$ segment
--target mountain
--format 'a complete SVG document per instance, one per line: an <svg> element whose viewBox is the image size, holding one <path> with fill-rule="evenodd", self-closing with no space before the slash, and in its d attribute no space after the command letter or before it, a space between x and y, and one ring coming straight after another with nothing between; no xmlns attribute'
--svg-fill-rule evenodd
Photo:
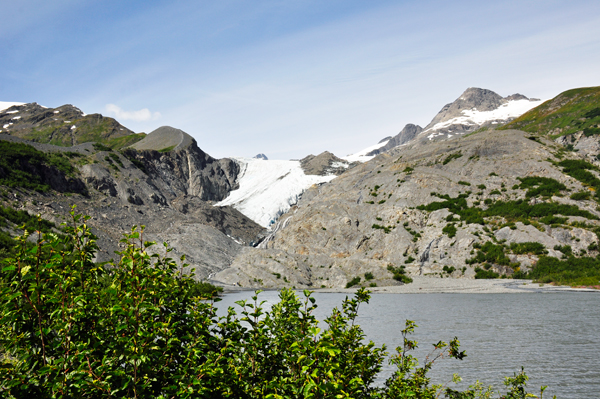
<svg viewBox="0 0 600 399"><path fill-rule="evenodd" d="M365 162L382 153L415 140L421 142L445 140L473 132L479 129L500 126L523 114L541 103L540 99L530 99L520 94L514 94L503 98L491 90L476 88L468 88L461 96L451 103L445 105L425 128L412 124L407 124L398 135L381 140L377 145L372 146L357 153L344 158L353 161Z"/></svg>
<svg viewBox="0 0 600 399"><path fill-rule="evenodd" d="M87 142L102 142L112 147L119 148L127 146L142 139L145 135L141 133L137 135L120 124L114 119L97 114L87 115L77 108L71 105L66 105L56 108L47 108L34 103L18 105L13 105L3 110L0 116L0 124L2 128L0 132L31 141L62 146L70 146Z"/></svg>
<svg viewBox="0 0 600 399"><path fill-rule="evenodd" d="M229 267L214 277L220 281L245 287L318 287L341 288L351 285L361 286L402 284L409 276L423 276L463 278L486 278L537 273L547 282L599 285L600 267L594 259L599 255L600 217L600 178L600 135L595 134L600 122L600 102L593 88L566 92L515 120L530 132L510 128L512 124L497 130L491 122L488 129L479 129L451 140L414 140L378 155L377 162L363 162L328 183L306 191L296 205L280 217L276 225L257 248L244 248ZM495 112L497 104L525 101L520 95L503 98L487 93L488 101L482 101L481 112ZM457 118L449 106L444 108L446 114L434 119L428 129ZM551 122L560 114L570 122L558 132ZM577 277L558 277L560 268ZM559 145L571 137L577 144ZM575 151L586 142L585 150ZM571 133L576 121L579 129Z"/></svg>
<svg viewBox="0 0 600 399"><path fill-rule="evenodd" d="M265 154L261 153L258 154L252 158L256 159L259 159L268 160L268 158Z"/></svg>
<svg viewBox="0 0 600 399"><path fill-rule="evenodd" d="M179 129L164 126L146 135L116 135L110 125L96 134L100 141L60 147L48 143L61 135L39 135L36 143L17 136L26 109L40 106L27 104L0 113L9 126L0 135L0 202L4 208L38 214L57 225L68 218L72 203L77 211L92 216L88 223L99 238L98 262L108 259L120 248L119 239L134 225L146 225L143 240L166 242L173 248L173 259L185 254L198 279L209 278L218 283L252 288L378 286L404 284L413 276L467 278L516 277L548 268L555 274L542 276L545 282L560 281L556 270L568 268L572 280L584 285L600 284L600 207L600 120L598 87L567 91L498 129L517 108L536 102L517 95L502 97L490 91L469 88L457 101L443 108L426 128L408 124L396 137L390 137L352 157L339 158L328 152L294 161L235 158L215 159L200 149L193 138ZM0 249L7 250L5 238L19 227L0 212ZM35 122L29 115L25 124L44 126L55 116L54 111ZM453 134L446 130L459 125L470 134ZM72 142L83 140L77 128L70 132ZM132 139L127 147L118 147Z"/></svg>
<svg viewBox="0 0 600 399"><path fill-rule="evenodd" d="M504 124L521 115L525 112L541 104L539 99L530 99L520 94L515 94L503 98L493 91L479 88L469 88L457 99L453 102L444 106L440 111L418 136L416 140L443 140L475 131L483 127L490 127Z"/></svg>
<svg viewBox="0 0 600 399"><path fill-rule="evenodd" d="M0 183L5 187L0 202L14 212L25 211L30 214L41 214L42 218L58 225L69 218L70 205L76 205L77 212L91 216L87 223L98 237L100 252L96 255L99 262L115 257L114 252L120 249L120 239L135 225L145 225L144 239L148 241L168 242L172 248L171 257L178 259L185 253L189 271L193 268L198 279L204 279L228 266L243 248L260 240L264 229L232 207L214 207L213 203L221 200L238 187L239 164L230 158L215 159L200 149L194 139L183 131L170 127L161 127L147 135L137 135L127 129L122 131L108 118L96 115L85 116L72 106L64 106L48 111L36 104L26 104L16 108L12 107L0 113L0 118L22 116L0 133ZM23 139L40 126L56 127L53 121L59 113L66 114L82 126L87 126L86 121L105 121L95 126L94 135L101 142L90 142L68 146L58 146L48 143L56 140L62 130L55 130L53 134L35 136L36 142ZM70 131L71 142L85 141L90 131L78 127ZM112 149L108 144L119 145L128 142L135 144L119 150ZM18 230L16 225L4 221L11 231ZM62 120L61 126L69 122Z"/></svg>

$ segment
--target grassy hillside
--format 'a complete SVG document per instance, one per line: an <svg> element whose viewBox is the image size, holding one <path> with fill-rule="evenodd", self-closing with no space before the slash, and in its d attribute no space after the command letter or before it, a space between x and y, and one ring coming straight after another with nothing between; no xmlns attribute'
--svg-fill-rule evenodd
<svg viewBox="0 0 600 399"><path fill-rule="evenodd" d="M136 134L122 125L114 119L97 114L87 115L77 108L71 105L66 105L56 108L44 108L35 103L31 103L20 106L12 107L7 112L0 112L0 132L32 141L67 147L78 144L89 142L97 142L102 143L114 149L126 147L146 137L144 133Z"/></svg>
<svg viewBox="0 0 600 399"><path fill-rule="evenodd" d="M566 91L526 113L500 129L516 129L528 132L549 135L554 138L583 131L587 136L600 134L600 87L574 89Z"/></svg>

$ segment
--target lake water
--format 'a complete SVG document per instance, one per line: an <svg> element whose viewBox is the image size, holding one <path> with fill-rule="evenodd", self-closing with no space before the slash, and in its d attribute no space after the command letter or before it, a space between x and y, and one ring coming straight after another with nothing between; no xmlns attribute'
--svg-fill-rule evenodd
<svg viewBox="0 0 600 399"><path fill-rule="evenodd" d="M419 342L419 358L423 359L433 343L443 340L447 342L455 336L459 338L462 350L466 350L468 356L462 361L444 359L434 365L431 375L434 383L447 383L455 372L464 379L459 387L464 388L478 379L486 385L493 385L496 389L503 388L504 376L511 376L523 366L530 379L528 385L530 392L538 394L540 385L550 386L544 394L545 398L557 397L567 399L597 399L600 395L600 293L551 292L546 293L491 294L372 294L370 303L361 305L358 321L369 339L379 345L386 344L388 352L392 353L402 342L400 333L406 319L414 320L419 326L412 338ZM316 317L322 321L334 307L339 307L347 294L329 293L314 293L318 306ZM221 315L238 300L251 298L252 292L227 293L217 305ZM267 301L266 308L278 301L278 291L265 291L258 298ZM384 381L393 369L387 365L379 380Z"/></svg>

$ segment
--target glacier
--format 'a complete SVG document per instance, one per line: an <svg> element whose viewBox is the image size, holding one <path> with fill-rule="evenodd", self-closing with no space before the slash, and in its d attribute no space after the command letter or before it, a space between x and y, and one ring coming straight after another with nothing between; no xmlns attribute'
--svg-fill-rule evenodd
<svg viewBox="0 0 600 399"><path fill-rule="evenodd" d="M333 175L320 176L316 175L306 175L302 169L299 161L267 160L237 157L232 157L240 166L240 174L238 178L239 188L230 192L229 196L214 206L225 206L230 205L263 227L270 228L274 225L278 218L296 204L305 190L315 184L321 184L330 181L337 176Z"/></svg>

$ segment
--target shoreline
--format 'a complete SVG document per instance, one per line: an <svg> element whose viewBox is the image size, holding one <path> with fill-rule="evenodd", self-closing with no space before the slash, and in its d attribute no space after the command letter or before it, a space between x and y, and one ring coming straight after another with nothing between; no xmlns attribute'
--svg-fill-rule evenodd
<svg viewBox="0 0 600 399"><path fill-rule="evenodd" d="M485 294L494 293L532 293L555 292L596 292L600 293L600 290L588 288L573 288L569 286L557 286L546 284L535 283L530 280L496 279L490 279L442 278L418 276L411 276L414 282L407 284L398 286L372 287L367 288L374 294L412 294L445 293ZM355 292L355 288L347 289L316 289L315 292Z"/></svg>
<svg viewBox="0 0 600 399"><path fill-rule="evenodd" d="M408 284L395 286L366 287L373 294L404 294L453 293L476 294L505 293L515 293L573 292L600 293L600 290L589 288L573 288L569 286L557 286L546 284L534 283L530 280L496 279L439 278L435 277L412 276L413 282ZM318 293L354 293L359 288L307 288L311 291ZM246 288L227 286L222 294L241 291L254 291L262 288ZM266 288L262 291L280 290L278 288Z"/></svg>

